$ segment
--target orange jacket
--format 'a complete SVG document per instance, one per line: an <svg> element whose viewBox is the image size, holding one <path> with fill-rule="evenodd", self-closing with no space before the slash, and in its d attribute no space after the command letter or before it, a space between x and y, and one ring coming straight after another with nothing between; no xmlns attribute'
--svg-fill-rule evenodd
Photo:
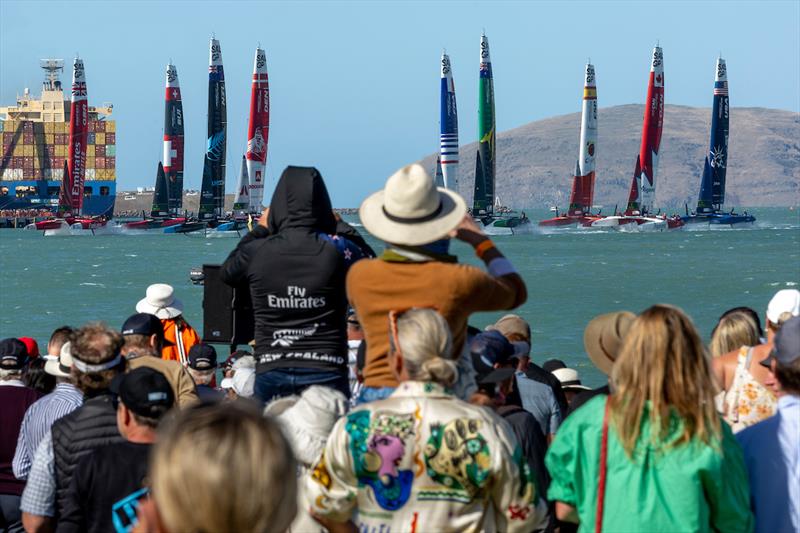
<svg viewBox="0 0 800 533"><path fill-rule="evenodd" d="M162 359L167 360L174 360L178 361L185 366L188 361L188 353L192 346L200 343L200 339L196 331L180 316L170 319L161 319L164 330L165 340L174 344L162 348Z"/></svg>

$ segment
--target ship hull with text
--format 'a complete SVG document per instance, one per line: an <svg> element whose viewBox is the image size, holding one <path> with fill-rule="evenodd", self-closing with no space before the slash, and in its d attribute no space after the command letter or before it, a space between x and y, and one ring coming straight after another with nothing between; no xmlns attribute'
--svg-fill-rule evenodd
<svg viewBox="0 0 800 533"><path fill-rule="evenodd" d="M70 109L69 91L65 95L59 76L63 69L63 60L41 60L46 76L40 98L33 97L27 88L17 99L16 105L0 107L0 136L2 140L2 157L0 161L0 211L20 212L30 210L55 213L62 181L64 164L68 156ZM114 106L105 103L101 106L88 106L88 138L83 189L82 215L112 217L116 194L116 122L108 119Z"/></svg>

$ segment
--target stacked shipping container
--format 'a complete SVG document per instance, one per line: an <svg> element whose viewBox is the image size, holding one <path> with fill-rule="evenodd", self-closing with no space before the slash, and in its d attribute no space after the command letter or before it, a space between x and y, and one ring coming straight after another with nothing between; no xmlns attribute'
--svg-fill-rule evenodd
<svg viewBox="0 0 800 533"><path fill-rule="evenodd" d="M34 180L38 179L59 180L63 179L63 166L68 153L69 133L69 122L39 122L16 120L0 121L0 135L2 139L2 159L0 159L0 180L9 181ZM111 120L89 120L89 144L87 150L86 180L116 180L116 122Z"/></svg>

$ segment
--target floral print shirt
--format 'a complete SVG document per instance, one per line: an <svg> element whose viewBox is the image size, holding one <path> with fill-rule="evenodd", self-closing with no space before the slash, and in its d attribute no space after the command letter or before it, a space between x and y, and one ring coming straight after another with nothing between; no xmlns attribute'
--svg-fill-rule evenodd
<svg viewBox="0 0 800 533"><path fill-rule="evenodd" d="M777 398L773 393L754 378L749 370L752 357L752 347L741 347L738 356L738 362L730 389L725 394L723 408L723 417L731 426L734 433L774 415L777 408Z"/></svg>
<svg viewBox="0 0 800 533"><path fill-rule="evenodd" d="M457 531L529 531L547 526L547 507L536 491L531 472L508 424L491 410L461 401L442 386L428 382L405 381L387 399L362 405L337 422L318 463L305 481L307 504L313 513L339 521L352 519L360 531L400 532Z"/></svg>

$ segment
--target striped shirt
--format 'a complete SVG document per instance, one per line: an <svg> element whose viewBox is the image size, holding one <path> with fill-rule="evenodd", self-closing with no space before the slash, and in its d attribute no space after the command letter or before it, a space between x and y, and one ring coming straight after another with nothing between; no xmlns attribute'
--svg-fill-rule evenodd
<svg viewBox="0 0 800 533"><path fill-rule="evenodd" d="M53 392L41 398L30 406L25 413L18 437L16 450L12 465L14 476L18 479L27 479L36 449L55 421L75 410L83 404L83 394L73 385L67 382L58 384Z"/></svg>
<svg viewBox="0 0 800 533"><path fill-rule="evenodd" d="M20 511L37 516L46 516L51 517L55 516L56 484L55 462L52 441L52 434L49 428L41 441L34 455L33 465L30 470L30 475L20 501Z"/></svg>

